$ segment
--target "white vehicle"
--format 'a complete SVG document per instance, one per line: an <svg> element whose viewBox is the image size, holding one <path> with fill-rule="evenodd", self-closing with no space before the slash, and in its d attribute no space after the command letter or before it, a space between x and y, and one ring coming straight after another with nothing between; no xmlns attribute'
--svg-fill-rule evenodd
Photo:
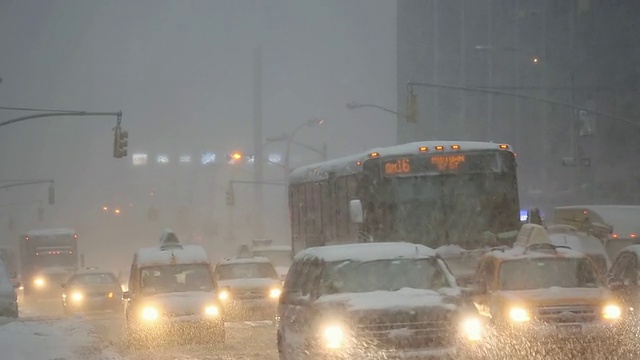
<svg viewBox="0 0 640 360"><path fill-rule="evenodd" d="M292 262L292 249L290 245L274 245L272 239L253 239L251 249L253 256L260 257L264 257L270 260L282 280L284 281Z"/></svg>
<svg viewBox="0 0 640 360"><path fill-rule="evenodd" d="M13 318L17 318L19 313L16 289L20 285L17 283L12 281L9 276L6 270L4 263L0 259L0 316L4 316Z"/></svg>
<svg viewBox="0 0 640 360"><path fill-rule="evenodd" d="M126 317L128 329L131 335L128 341L147 343L156 341L160 339L193 341L195 337L205 342L222 343L225 339L225 330L222 309L218 300L217 285L213 277L210 261L203 248L196 245L181 245L174 233L166 229L158 247L138 249L133 261L129 283L129 290L122 295L126 305ZM185 332L191 335L185 338Z"/></svg>
<svg viewBox="0 0 640 360"><path fill-rule="evenodd" d="M601 274L606 274L611 266L611 261L603 244L598 238L588 233L581 231L570 225L553 225L546 228L551 244L558 246L565 246L582 253L588 256L594 263Z"/></svg>
<svg viewBox="0 0 640 360"><path fill-rule="evenodd" d="M223 260L216 265L214 276L220 288L219 297L222 303L226 321L270 320L275 321L277 305L281 293L282 283L275 268L267 258L249 256Z"/></svg>
<svg viewBox="0 0 640 360"><path fill-rule="evenodd" d="M369 243L308 248L297 254L285 283L278 310L279 320L277 340L280 359L300 359L306 355L311 359L359 359L374 355L378 358L401 358L419 356L451 356L476 343L482 336L482 326L477 311L471 302L466 300L443 260L432 249L422 245L395 242L391 243Z"/></svg>

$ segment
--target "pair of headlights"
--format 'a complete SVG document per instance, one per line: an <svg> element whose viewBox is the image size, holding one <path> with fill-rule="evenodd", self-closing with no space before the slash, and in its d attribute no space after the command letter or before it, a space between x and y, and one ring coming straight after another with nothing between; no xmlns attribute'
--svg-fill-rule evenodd
<svg viewBox="0 0 640 360"><path fill-rule="evenodd" d="M344 348L348 340L348 329L343 325L337 324L333 324L324 327L321 334L321 337L325 347L329 349L339 349ZM483 331L482 321L477 317L470 316L464 319L460 325L461 336L466 340L475 342L481 340Z"/></svg>
<svg viewBox="0 0 640 360"><path fill-rule="evenodd" d="M151 306L143 307L141 314L141 318L146 321L155 321L160 317L160 313L156 307ZM216 317L220 315L220 311L218 307L214 305L209 305L204 308L203 313L205 316L212 317Z"/></svg>
<svg viewBox="0 0 640 360"><path fill-rule="evenodd" d="M70 294L70 299L75 302L80 302L84 300L84 295L83 293L79 291L75 291ZM115 295L114 292L110 292L108 293L107 293L106 297L110 299L114 298Z"/></svg>
<svg viewBox="0 0 640 360"><path fill-rule="evenodd" d="M273 299L277 299L280 297L281 293L281 289L279 288L274 288L270 289L268 294L269 298ZM223 290L219 292L218 297L219 299L223 301L228 301L231 297L231 293L227 290Z"/></svg>
<svg viewBox="0 0 640 360"><path fill-rule="evenodd" d="M621 319L622 312L621 308L617 305L613 304L607 304L602 307L601 312L601 317L605 320L613 321ZM522 323L527 322L531 320L530 312L526 308L522 307L512 307L509 311L509 318L514 322L518 323Z"/></svg>

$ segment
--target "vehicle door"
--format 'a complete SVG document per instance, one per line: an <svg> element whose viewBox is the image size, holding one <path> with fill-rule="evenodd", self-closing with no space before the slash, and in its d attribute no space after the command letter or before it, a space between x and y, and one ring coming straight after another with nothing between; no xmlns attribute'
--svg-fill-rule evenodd
<svg viewBox="0 0 640 360"><path fill-rule="evenodd" d="M630 307L636 307L640 301L640 285L638 281L638 260L636 254L631 252L623 252L618 257L618 258L612 267L608 280L608 285L620 300Z"/></svg>
<svg viewBox="0 0 640 360"><path fill-rule="evenodd" d="M311 322L312 310L311 305L313 301L312 297L315 292L314 288L320 271L320 261L316 258L308 258L301 262L293 265L285 284L284 292L280 298L281 332L282 340L295 352L304 350L312 330Z"/></svg>
<svg viewBox="0 0 640 360"><path fill-rule="evenodd" d="M473 300L480 315L485 316L490 318L492 316L490 307L491 303L491 297L495 282L494 278L496 270L496 263L494 259L490 258L485 258L480 263L476 272L475 281L475 286Z"/></svg>

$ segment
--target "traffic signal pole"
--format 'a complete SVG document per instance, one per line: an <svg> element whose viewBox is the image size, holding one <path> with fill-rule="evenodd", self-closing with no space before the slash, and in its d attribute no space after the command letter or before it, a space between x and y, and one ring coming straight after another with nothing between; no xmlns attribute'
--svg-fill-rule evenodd
<svg viewBox="0 0 640 360"><path fill-rule="evenodd" d="M77 112L59 112L43 113L24 116L0 122L0 127L11 124L28 120L33 119L53 117L83 116L115 116L121 119L122 115L122 111L114 112L91 112L79 111Z"/></svg>

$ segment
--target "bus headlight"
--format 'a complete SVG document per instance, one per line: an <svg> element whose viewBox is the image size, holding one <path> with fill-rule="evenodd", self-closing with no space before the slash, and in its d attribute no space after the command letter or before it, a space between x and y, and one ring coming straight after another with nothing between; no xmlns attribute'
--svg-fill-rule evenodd
<svg viewBox="0 0 640 360"><path fill-rule="evenodd" d="M342 326L335 325L331 325L333 326L328 326L324 328L322 335L324 342L325 346L330 349L335 349L340 348L344 345L345 339L345 332Z"/></svg>
<svg viewBox="0 0 640 360"><path fill-rule="evenodd" d="M225 290L223 290L219 292L218 297L221 301L225 301L229 300L230 296L230 295L229 291Z"/></svg>
<svg viewBox="0 0 640 360"><path fill-rule="evenodd" d="M602 309L602 317L607 320L616 320L620 319L621 315L622 315L621 308L618 306L614 304L607 304L609 305L605 305Z"/></svg>
<svg viewBox="0 0 640 360"><path fill-rule="evenodd" d="M205 315L209 316L214 317L218 316L220 313L218 307L214 305L210 305L205 308Z"/></svg>
<svg viewBox="0 0 640 360"><path fill-rule="evenodd" d="M471 317L466 319L462 322L461 331L462 329L462 334L467 340L472 341L477 341L481 340L482 332L482 323L477 317Z"/></svg>
<svg viewBox="0 0 640 360"><path fill-rule="evenodd" d="M149 321L153 321L158 319L159 315L158 310L152 307L145 307L142 312L142 319Z"/></svg>
<svg viewBox="0 0 640 360"><path fill-rule="evenodd" d="M33 284L37 287L39 288L44 287L44 286L46 283L44 278L42 277L38 277L34 279Z"/></svg>
<svg viewBox="0 0 640 360"><path fill-rule="evenodd" d="M509 310L509 317L512 321L517 322L526 322L530 321L530 317L529 313L526 309L519 307L514 307Z"/></svg>
<svg viewBox="0 0 640 360"><path fill-rule="evenodd" d="M269 293L269 297L273 299L277 299L280 297L281 293L281 289L277 288L272 288Z"/></svg>
<svg viewBox="0 0 640 360"><path fill-rule="evenodd" d="M71 299L75 302L81 302L83 299L83 294L80 292L73 292L71 295Z"/></svg>

